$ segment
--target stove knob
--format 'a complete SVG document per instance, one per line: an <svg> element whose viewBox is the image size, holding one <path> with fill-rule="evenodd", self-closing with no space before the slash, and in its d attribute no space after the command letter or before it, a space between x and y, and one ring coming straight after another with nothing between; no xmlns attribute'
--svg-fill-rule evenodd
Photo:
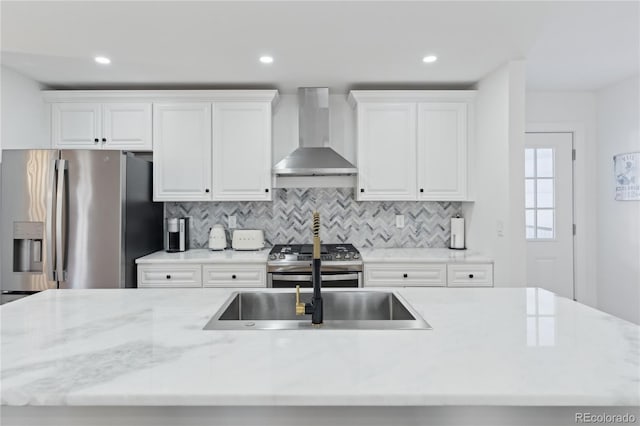
<svg viewBox="0 0 640 426"><path fill-rule="evenodd" d="M336 253L335 255L335 259L338 260L340 260L342 257L341 253Z"/></svg>
<svg viewBox="0 0 640 426"><path fill-rule="evenodd" d="M275 254L270 254L269 257L270 260L275 260L277 259L277 255Z"/></svg>
<svg viewBox="0 0 640 426"><path fill-rule="evenodd" d="M359 253L354 253L353 255L353 259L359 259L360 257Z"/></svg>
<svg viewBox="0 0 640 426"><path fill-rule="evenodd" d="M351 253L345 253L344 258L345 260L349 260L351 257Z"/></svg>
<svg viewBox="0 0 640 426"><path fill-rule="evenodd" d="M281 253L279 256L279 259L285 259L285 255Z"/></svg>

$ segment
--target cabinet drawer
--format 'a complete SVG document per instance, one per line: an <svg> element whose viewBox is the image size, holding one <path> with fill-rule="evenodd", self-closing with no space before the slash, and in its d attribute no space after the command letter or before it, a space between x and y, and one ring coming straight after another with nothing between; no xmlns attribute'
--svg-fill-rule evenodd
<svg viewBox="0 0 640 426"><path fill-rule="evenodd" d="M448 265L447 277L448 275L447 283L449 287L489 287L493 286L493 264L456 264L454 265Z"/></svg>
<svg viewBox="0 0 640 426"><path fill-rule="evenodd" d="M371 264L364 266L365 273L364 286L370 286L446 286L446 264Z"/></svg>
<svg viewBox="0 0 640 426"><path fill-rule="evenodd" d="M138 265L138 287L202 287L202 269L200 265L186 265L169 264L165 265Z"/></svg>
<svg viewBox="0 0 640 426"><path fill-rule="evenodd" d="M266 266L263 264L234 264L232 265L203 265L203 273L204 277L203 282L203 287L266 287Z"/></svg>

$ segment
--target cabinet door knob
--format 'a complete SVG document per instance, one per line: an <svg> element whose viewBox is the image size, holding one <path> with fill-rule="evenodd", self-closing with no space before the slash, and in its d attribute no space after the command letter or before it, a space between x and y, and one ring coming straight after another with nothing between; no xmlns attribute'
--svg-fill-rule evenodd
<svg viewBox="0 0 640 426"><path fill-rule="evenodd" d="M362 193L366 192L365 191L364 188L361 188L360 191Z"/></svg>
<svg viewBox="0 0 640 426"><path fill-rule="evenodd" d="M406 273L404 273L403 276L403 278L408 278L408 274Z"/></svg>
<svg viewBox="0 0 640 426"><path fill-rule="evenodd" d="M106 138L102 138L102 142L106 142L108 140Z"/></svg>
<svg viewBox="0 0 640 426"><path fill-rule="evenodd" d="M167 274L166 277L167 280L171 279L171 275Z"/></svg>
<svg viewBox="0 0 640 426"><path fill-rule="evenodd" d="M268 193L269 191L269 190L267 187L265 190L265 193Z"/></svg>
<svg viewBox="0 0 640 426"><path fill-rule="evenodd" d="M467 276L471 279L475 278L474 277L474 274L470 274Z"/></svg>
<svg viewBox="0 0 640 426"><path fill-rule="evenodd" d="M208 189L207 187L205 190L205 193L209 193L210 191L209 187Z"/></svg>
<svg viewBox="0 0 640 426"><path fill-rule="evenodd" d="M425 192L424 191L423 187L422 189L421 187L419 191L421 192L419 193L421 193Z"/></svg>
<svg viewBox="0 0 640 426"><path fill-rule="evenodd" d="M94 140L94 143L98 143L99 141L98 137L97 139L96 137Z"/></svg>
<svg viewBox="0 0 640 426"><path fill-rule="evenodd" d="M234 273L232 276L232 279L236 279L236 275Z"/></svg>

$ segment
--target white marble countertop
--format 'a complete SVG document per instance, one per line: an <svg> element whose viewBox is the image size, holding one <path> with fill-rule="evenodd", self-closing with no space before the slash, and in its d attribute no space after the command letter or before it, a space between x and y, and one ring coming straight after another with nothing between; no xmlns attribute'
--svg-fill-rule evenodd
<svg viewBox="0 0 640 426"><path fill-rule="evenodd" d="M205 331L201 329L234 290L208 289L50 290L0 307L2 365L1 400L4 405L141 406L221 405L225 406L376 405L418 406L461 405L573 405L640 405L640 327L573 301L539 289L507 288L478 289L418 288L395 289L434 327L430 330L380 331L351 330Z"/></svg>
<svg viewBox="0 0 640 426"><path fill-rule="evenodd" d="M491 263L494 260L477 252L466 250L453 250L445 248L363 248L358 250L360 251L362 258L365 263L395 263L399 262L416 263Z"/></svg>
<svg viewBox="0 0 640 426"><path fill-rule="evenodd" d="M206 249L192 249L184 252L170 253L163 251L158 251L137 259L136 264L156 264L179 263L201 264L208 263L266 263L267 261L270 248L253 251L238 251L230 249L219 251L214 251Z"/></svg>

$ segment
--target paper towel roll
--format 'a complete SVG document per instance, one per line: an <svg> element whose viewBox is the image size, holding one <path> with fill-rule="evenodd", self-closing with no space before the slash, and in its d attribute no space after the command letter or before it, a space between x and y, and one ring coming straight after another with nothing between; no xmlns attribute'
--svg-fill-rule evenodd
<svg viewBox="0 0 640 426"><path fill-rule="evenodd" d="M465 249L465 233L464 218L458 217L453 217L451 220L451 236L450 247L456 249Z"/></svg>

